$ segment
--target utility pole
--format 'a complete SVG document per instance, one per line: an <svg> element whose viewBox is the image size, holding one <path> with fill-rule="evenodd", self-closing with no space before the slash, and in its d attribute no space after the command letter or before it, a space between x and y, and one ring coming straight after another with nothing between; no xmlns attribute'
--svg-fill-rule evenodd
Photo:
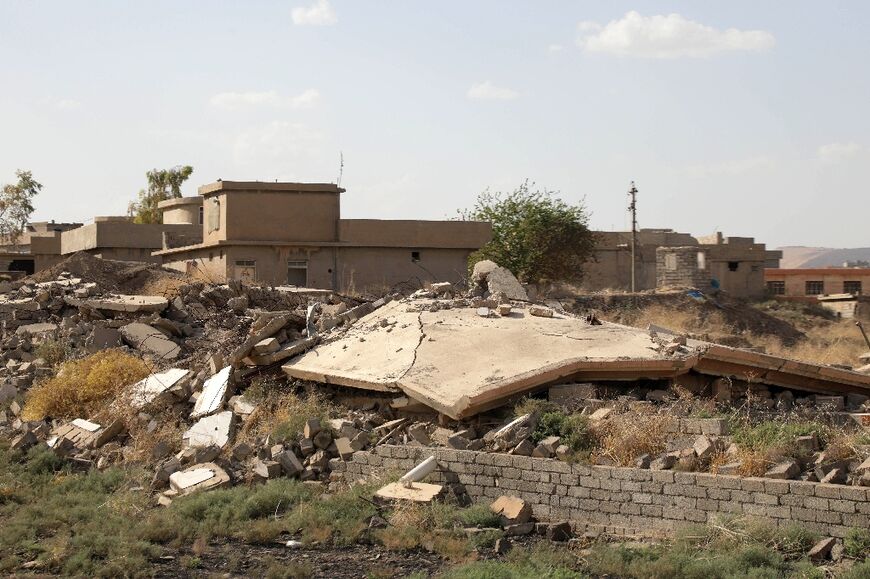
<svg viewBox="0 0 870 579"><path fill-rule="evenodd" d="M636 196L638 192L634 182L632 181L628 192L630 200L628 209L631 214L631 289L632 293L636 293L636 256L637 234L637 229Z"/></svg>

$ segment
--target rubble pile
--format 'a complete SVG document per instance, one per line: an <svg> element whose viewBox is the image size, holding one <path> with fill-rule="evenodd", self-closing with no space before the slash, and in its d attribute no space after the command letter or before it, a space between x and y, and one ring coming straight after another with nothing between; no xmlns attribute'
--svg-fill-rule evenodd
<svg viewBox="0 0 870 579"><path fill-rule="evenodd" d="M19 451L42 443L82 468L101 468L131 459L155 465L152 489L160 504L169 504L175 497L236 484L290 476L312 484L343 485L341 462L382 443L433 446L566 460L575 458L569 442L556 435L538 436L539 412L505 418L503 408L530 394L548 392L549 402L598 424L671 406L675 381L722 404L757 407L761 412L795 408L824 410L859 428L868 427L870 378L845 370L808 365L688 339L662 330L645 330L601 322L594 315L574 316L556 307L529 302L527 293L511 274L490 261L476 265L468 293L448 283L436 283L407 297L396 294L368 303L335 294L308 295L232 282L221 286L187 279L166 296L114 294L112 280L90 281L61 270L53 280L6 282L0 289L0 430ZM56 354L74 358L111 348L130 350L148 362L152 374L132 385L100 416L28 417L21 406L32 384L55 373ZM713 457L728 457L717 465L720 473L740 473L741 466L724 420L672 415L672 441L662 454L631 457L639 468L696 470L709 467ZM258 401L246 394L253 381L262 375L320 392L346 403L333 417L306 416L302 430L281 438L251 433L247 426L258 411ZM870 486L870 448L861 460L825 456L816 438L807 437L799 454L770 468L765 476ZM136 453L130 430L155 440L146 457ZM179 424L171 439L158 436L165 426ZM762 367L755 381L738 376ZM606 455L593 458L608 465Z"/></svg>

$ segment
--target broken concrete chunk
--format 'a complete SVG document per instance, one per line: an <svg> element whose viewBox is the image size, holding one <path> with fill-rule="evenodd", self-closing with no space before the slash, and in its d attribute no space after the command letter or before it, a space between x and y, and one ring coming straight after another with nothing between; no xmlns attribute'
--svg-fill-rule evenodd
<svg viewBox="0 0 870 579"><path fill-rule="evenodd" d="M670 454L666 454L662 456L655 459L651 462L649 466L650 470L668 470L672 469L675 465L678 459L677 455Z"/></svg>
<svg viewBox="0 0 870 579"><path fill-rule="evenodd" d="M432 442L427 430L425 423L415 423L408 428L408 434L411 439L424 446L429 446Z"/></svg>
<svg viewBox="0 0 870 579"><path fill-rule="evenodd" d="M564 542L570 540L572 533L570 522L564 521L557 523L552 523L547 526L546 532L546 536L549 540L557 542Z"/></svg>
<svg viewBox="0 0 870 579"><path fill-rule="evenodd" d="M534 305L529 307L529 314L533 316L547 318L552 318L554 315L554 311L550 308L543 306Z"/></svg>
<svg viewBox="0 0 870 579"><path fill-rule="evenodd" d="M24 451L37 444L38 440L32 432L28 431L13 438L10 444L10 449L20 451Z"/></svg>
<svg viewBox="0 0 870 579"><path fill-rule="evenodd" d="M169 482L171 489L182 495L188 495L197 492L211 490L229 485L230 480L228 474L220 467L213 463L200 464L195 465L185 470L172 473L169 477Z"/></svg>
<svg viewBox="0 0 870 579"><path fill-rule="evenodd" d="M534 450L535 446L528 439L524 439L514 447L509 453L510 454L521 456L530 456Z"/></svg>
<svg viewBox="0 0 870 579"><path fill-rule="evenodd" d="M165 371L153 374L131 386L130 391L131 404L137 409L142 409L146 406L159 400L165 400L172 388L191 373L187 370L176 368L172 368Z"/></svg>
<svg viewBox="0 0 870 579"><path fill-rule="evenodd" d="M347 461L351 459L353 455L356 451L353 447L350 440L346 438L342 437L335 440L336 449L341 459Z"/></svg>
<svg viewBox="0 0 870 579"><path fill-rule="evenodd" d="M828 558L832 549L836 543L836 539L832 537L828 537L820 540L813 546L807 554L808 558L813 561L821 561Z"/></svg>
<svg viewBox="0 0 870 579"><path fill-rule="evenodd" d="M328 448L332 442L333 438L331 434L328 430L320 430L312 439L314 446L319 449L324 450Z"/></svg>
<svg viewBox="0 0 870 579"><path fill-rule="evenodd" d="M511 304L499 304L497 308L498 314L501 316L509 316L512 312L512 308Z"/></svg>
<svg viewBox="0 0 870 579"><path fill-rule="evenodd" d="M143 323L136 322L122 327L120 331L124 340L131 346L154 356L162 360L171 360L176 358L180 352L180 346L165 336L161 331Z"/></svg>
<svg viewBox="0 0 870 579"><path fill-rule="evenodd" d="M781 479L794 479L801 471L799 464L795 461L787 461L774 466L764 474L764 478Z"/></svg>
<svg viewBox="0 0 870 579"><path fill-rule="evenodd" d="M234 419L234 414L230 411L224 411L217 414L202 418L183 434L183 439L188 447L194 448L211 446L213 445L219 448L223 448L227 445L232 434Z"/></svg>
<svg viewBox="0 0 870 579"><path fill-rule="evenodd" d="M453 293L453 285L449 282L438 282L431 284L429 289L436 295L441 296L447 294Z"/></svg>
<svg viewBox="0 0 870 579"><path fill-rule="evenodd" d="M282 452L277 456L277 460L281 465L286 475L291 477L300 475L304 469L303 465L292 451L288 450Z"/></svg>
<svg viewBox="0 0 870 579"><path fill-rule="evenodd" d="M442 493L443 487L440 485L416 482L412 486L407 487L398 482L387 484L375 493L376 497L386 500L394 500L427 503L431 502Z"/></svg>
<svg viewBox="0 0 870 579"><path fill-rule="evenodd" d="M227 366L206 381L191 413L191 418L196 418L213 414L222 408L227 396L229 390L232 367Z"/></svg>
<svg viewBox="0 0 870 579"><path fill-rule="evenodd" d="M513 496L502 495L493 502L490 506L490 510L501 517L502 526L523 524L530 521L532 513L532 509L530 504L521 498Z"/></svg>
<svg viewBox="0 0 870 579"><path fill-rule="evenodd" d="M694 441L693 448L695 454L699 460L703 461L710 460L716 449L716 444L708 437L704 435L700 436Z"/></svg>
<svg viewBox="0 0 870 579"><path fill-rule="evenodd" d="M263 479L272 479L281 476L282 472L282 466L278 462L269 460L264 460L256 459L253 466L253 471L255 475Z"/></svg>
<svg viewBox="0 0 870 579"><path fill-rule="evenodd" d="M257 355L269 354L278 351L280 348L280 344L278 340L272 337L262 340L255 344L252 350L252 354Z"/></svg>
<svg viewBox="0 0 870 579"><path fill-rule="evenodd" d="M528 295L526 291L511 272L507 269L489 260L483 260L476 263L472 272L472 280L476 283L485 287L490 294L500 293L504 295L507 299L516 300L528 301Z"/></svg>
<svg viewBox="0 0 870 579"><path fill-rule="evenodd" d="M614 409L608 408L599 408L592 413L589 417L591 421L598 421L603 420L609 417L612 413Z"/></svg>
<svg viewBox="0 0 870 579"><path fill-rule="evenodd" d="M101 447L114 438L123 430L123 422L117 419L105 427L89 421L81 419L75 419L69 423L61 426L52 431L52 435L60 439L67 439L76 448L83 449L93 449Z"/></svg>

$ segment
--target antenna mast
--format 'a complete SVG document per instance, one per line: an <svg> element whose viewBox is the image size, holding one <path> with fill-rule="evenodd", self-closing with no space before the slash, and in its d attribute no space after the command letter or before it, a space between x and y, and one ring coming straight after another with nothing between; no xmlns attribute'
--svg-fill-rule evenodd
<svg viewBox="0 0 870 579"><path fill-rule="evenodd" d="M637 234L637 229L636 196L638 192L634 182L632 180L628 194L630 200L628 210L631 214L631 292L636 293L636 256Z"/></svg>

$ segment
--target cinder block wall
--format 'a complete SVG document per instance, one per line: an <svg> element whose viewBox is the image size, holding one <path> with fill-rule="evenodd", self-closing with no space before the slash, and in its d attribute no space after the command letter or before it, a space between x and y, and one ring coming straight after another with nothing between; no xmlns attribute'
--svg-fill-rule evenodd
<svg viewBox="0 0 870 579"><path fill-rule="evenodd" d="M656 287L676 286L705 288L709 286L711 275L705 252L695 245L685 247L659 247L656 251ZM672 270L667 269L666 255L675 255L676 268ZM705 268L699 270L698 253L705 253Z"/></svg>
<svg viewBox="0 0 870 579"><path fill-rule="evenodd" d="M570 521L576 532L606 533L616 535L669 536L680 526L709 522L719 514L749 515L769 519L777 525L796 523L826 535L841 537L852 527L870 528L870 489L862 487L718 475L571 464L552 459L540 459L496 453L387 445L368 451L356 452L350 462L334 461L333 466L342 471L348 481L376 474L403 473L434 453L440 466L426 481L449 486L457 493L466 493L474 501L490 501L503 494L519 496L532 504L535 517L542 521Z"/></svg>

